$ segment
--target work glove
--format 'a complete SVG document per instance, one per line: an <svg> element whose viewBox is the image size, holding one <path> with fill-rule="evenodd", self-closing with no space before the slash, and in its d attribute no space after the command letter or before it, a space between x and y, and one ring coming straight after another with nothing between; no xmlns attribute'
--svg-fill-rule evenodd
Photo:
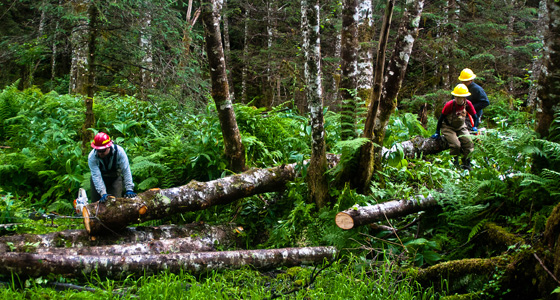
<svg viewBox="0 0 560 300"><path fill-rule="evenodd" d="M472 130L474 133L478 133L478 131L477 127L474 127L473 125Z"/></svg>
<svg viewBox="0 0 560 300"><path fill-rule="evenodd" d="M440 134L438 133L436 133L431 136L432 139L436 139L436 140L441 138Z"/></svg>
<svg viewBox="0 0 560 300"><path fill-rule="evenodd" d="M124 196L126 198L133 198L137 196L138 195L131 190L127 190Z"/></svg>
<svg viewBox="0 0 560 300"><path fill-rule="evenodd" d="M100 199L99 202L101 203L105 203L107 201L108 195L109 194L103 194Z"/></svg>

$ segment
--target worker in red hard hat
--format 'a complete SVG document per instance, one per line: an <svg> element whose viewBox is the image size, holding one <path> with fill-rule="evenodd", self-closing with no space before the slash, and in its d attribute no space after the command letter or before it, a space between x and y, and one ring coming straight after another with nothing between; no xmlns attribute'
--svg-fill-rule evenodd
<svg viewBox="0 0 560 300"><path fill-rule="evenodd" d="M123 148L113 142L109 136L103 132L98 132L90 146L94 149L89 153L88 162L91 173L91 196L92 202L105 202L108 196L123 197L123 185L126 191L124 197L128 198L132 198L136 196L128 158Z"/></svg>

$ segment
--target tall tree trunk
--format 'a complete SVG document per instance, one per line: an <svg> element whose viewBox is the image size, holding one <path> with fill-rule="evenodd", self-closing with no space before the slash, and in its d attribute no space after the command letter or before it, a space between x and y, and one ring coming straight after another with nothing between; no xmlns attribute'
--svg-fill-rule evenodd
<svg viewBox="0 0 560 300"><path fill-rule="evenodd" d="M382 147L388 122L390 117L397 107L397 97L402 85L415 40L418 34L420 20L424 5L424 0L416 0L414 1L409 1L405 8L398 32L397 40L384 77L383 91L380 98L380 102L377 119L374 125L374 133L373 142L375 146L374 155L375 161L374 166L375 170L381 170L382 152Z"/></svg>
<svg viewBox="0 0 560 300"><path fill-rule="evenodd" d="M531 84L529 90L527 102L527 106L533 111L537 111L539 109L537 96L540 86L538 83L543 66L543 48L539 48L535 50L534 58L531 69L532 70L530 78L531 78ZM547 5L546 0L540 0L539 5L538 17L537 26L537 35L538 40L544 44L544 33L548 25L548 16Z"/></svg>
<svg viewBox="0 0 560 300"><path fill-rule="evenodd" d="M536 131L542 138L546 138L549 133L549 128L554 118L554 113L558 110L558 106L560 102L560 2L553 0L547 0L548 14L548 30L545 36L544 52L545 58L545 63L539 82L541 88L538 93L541 103L541 108L537 113L537 122Z"/></svg>
<svg viewBox="0 0 560 300"><path fill-rule="evenodd" d="M368 112L365 123L363 136L371 141L360 148L359 162L356 174L351 183L359 192L365 192L372 178L373 166L373 142L374 126L376 119L382 87L385 62L385 54L389 33L394 8L395 0L387 0L385 12L379 40L372 93L370 105L368 107Z"/></svg>
<svg viewBox="0 0 560 300"><path fill-rule="evenodd" d="M350 140L356 138L357 110L356 96L357 88L357 60L358 38L357 34L358 6L358 0L344 0L343 4L341 42L341 67L342 73L340 83L340 95L342 100L341 117L341 140Z"/></svg>
<svg viewBox="0 0 560 300"><path fill-rule="evenodd" d="M88 0L71 0L74 15L77 20L72 29L71 36L72 54L70 78L69 91L70 94L77 94L86 95L87 77L88 66L87 63L88 46L87 42L88 32L88 20L86 14L87 13L90 1Z"/></svg>
<svg viewBox="0 0 560 300"><path fill-rule="evenodd" d="M140 71L141 77L141 85L140 94L142 99L146 99L147 95L147 91L151 90L154 86L154 82L152 77L153 63L152 39L151 30L152 14L147 10L144 15L141 22L141 27L140 48L144 54L142 58L142 67Z"/></svg>
<svg viewBox="0 0 560 300"><path fill-rule="evenodd" d="M364 0L359 2L358 7L358 45L357 49L358 53L357 88L357 96L364 103L366 108L368 107L371 101L372 86L373 80L373 38L374 34L372 0Z"/></svg>
<svg viewBox="0 0 560 300"><path fill-rule="evenodd" d="M82 127L82 152L87 153L90 148L90 143L93 138L93 132L87 129L94 127L95 117L93 110L93 106L95 90L96 69L95 65L96 61L96 47L98 19L98 11L96 5L89 3L87 8L89 23L87 33L88 31L87 48L87 54L86 61L87 65L85 72L82 76L86 78L83 86L82 86L85 97L85 106L86 110L84 123Z"/></svg>
<svg viewBox="0 0 560 300"><path fill-rule="evenodd" d="M221 127L225 148L225 154L228 161L228 167L235 172L240 172L246 169L245 158L245 150L241 141L241 137L236 120L228 84L225 61L220 30L220 22L221 0L211 0L209 5L205 5L202 17L205 27L207 53L209 61L212 84L212 96L215 102Z"/></svg>
<svg viewBox="0 0 560 300"><path fill-rule="evenodd" d="M249 43L248 45L249 39L249 34L250 34L248 25L249 21L249 8L245 8L244 13L244 17L243 22L244 26L243 37L243 50L242 57L243 61L242 72L242 92L241 90L242 96L242 103L248 103L247 94L248 69L249 61Z"/></svg>
<svg viewBox="0 0 560 300"><path fill-rule="evenodd" d="M312 139L312 151L311 158L308 169L307 181L309 190L310 201L315 203L319 209L327 205L328 197L328 182L325 174L327 170L326 147L324 135L322 87L321 72L320 31L320 11L319 0L314 2L310 2L314 0L302 0L302 15L303 47L305 58L304 74L306 83L306 94L311 117Z"/></svg>
<svg viewBox="0 0 560 300"><path fill-rule="evenodd" d="M231 60L230 34L229 31L228 7L227 4L228 0L223 0L223 10L222 19L224 31L223 35L224 43L225 59L226 65L230 66L232 65ZM235 99L234 87L232 73L228 72L227 74L229 91L232 101L236 100Z"/></svg>

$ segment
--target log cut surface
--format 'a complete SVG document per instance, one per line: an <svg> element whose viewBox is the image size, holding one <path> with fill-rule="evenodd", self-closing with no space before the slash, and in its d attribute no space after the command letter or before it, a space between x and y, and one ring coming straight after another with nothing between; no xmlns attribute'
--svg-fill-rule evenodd
<svg viewBox="0 0 560 300"><path fill-rule="evenodd" d="M335 218L336 225L343 229L351 229L357 226L368 224L378 221L402 216L423 210L430 207L437 205L437 202L433 196L429 195L426 197L420 195L408 200L389 201L375 205L367 206L363 207L357 206L338 213Z"/></svg>

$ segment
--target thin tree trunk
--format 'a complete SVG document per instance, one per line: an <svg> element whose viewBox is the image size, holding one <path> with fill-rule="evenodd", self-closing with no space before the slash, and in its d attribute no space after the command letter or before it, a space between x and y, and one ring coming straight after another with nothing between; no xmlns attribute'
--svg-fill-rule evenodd
<svg viewBox="0 0 560 300"><path fill-rule="evenodd" d="M366 108L368 107L371 101L372 86L373 80L373 48L372 43L374 34L372 1L370 0L359 1L358 8L358 12L359 16L358 21L358 49L357 92L357 96L364 103Z"/></svg>
<svg viewBox="0 0 560 300"><path fill-rule="evenodd" d="M154 82L152 77L153 63L153 58L151 28L152 16L150 12L145 12L141 23L142 32L141 30L140 45L140 49L143 50L144 54L142 58L142 69L140 70L141 76L141 89L140 94L142 99L146 99L147 95L147 91L151 90L154 86Z"/></svg>
<svg viewBox="0 0 560 300"><path fill-rule="evenodd" d="M232 65L231 58L230 38L229 27L228 11L227 0L223 0L223 8L222 19L224 31L223 36L224 41L224 45L225 59L226 65L230 66ZM232 101L236 100L235 99L234 86L232 74L233 73L229 72L227 74L229 91Z"/></svg>
<svg viewBox="0 0 560 300"><path fill-rule="evenodd" d="M242 57L243 61L242 72L242 103L246 104L248 100L247 97L247 88L248 74L249 56L248 51L249 53L249 44L248 46L249 38L249 28L248 24L249 20L249 8L245 8L244 13L244 17L243 22L244 26L243 39L243 52Z"/></svg>
<svg viewBox="0 0 560 300"><path fill-rule="evenodd" d="M357 88L357 62L358 38L357 34L358 6L358 0L344 0L343 5L341 43L341 67L342 73L340 83L340 94L342 102L341 115L341 140L350 140L356 138L357 110L356 96Z"/></svg>
<svg viewBox="0 0 560 300"><path fill-rule="evenodd" d="M89 26L88 34L89 32L87 47L87 71L85 75L87 79L85 85L86 93L85 104L86 110L84 123L82 127L82 148L84 153L87 153L90 148L90 143L93 138L93 132L87 129L94 127L95 117L93 110L93 106L95 90L96 70L96 46L98 19L98 11L96 5L90 3L88 9Z"/></svg>
<svg viewBox="0 0 560 300"><path fill-rule="evenodd" d="M371 103L368 107L368 112L365 123L363 137L373 140L374 126L376 120L382 87L385 62L385 54L394 7L395 0L387 0L387 3L383 20L378 47L374 79L371 99ZM359 161L356 174L351 183L359 192L363 192L367 190L367 186L371 179L373 172L373 143L369 142L360 148Z"/></svg>
<svg viewBox="0 0 560 300"><path fill-rule="evenodd" d="M536 131L542 138L546 138L549 133L549 128L554 118L555 109L558 105L560 101L560 22L560 3L554 0L547 0L548 18L548 29L545 34L544 55L545 56L543 69L539 80L539 84L542 88L539 90L538 94L540 101L540 108L537 112L537 122Z"/></svg>
<svg viewBox="0 0 560 300"><path fill-rule="evenodd" d="M6 253L0 257L0 272L4 274L16 273L21 275L38 276L46 276L50 274L58 274L66 276L86 276L95 271L101 278L108 277L125 277L131 274L140 276L156 274L163 271L167 271L172 273L187 272L194 274L199 274L214 270L237 268L249 266L259 269L268 269L283 266L289 267L304 264L319 264L325 261L332 261L335 257L337 252L334 247L309 247L307 248L293 248L210 252L170 254L113 256L67 255L36 254L24 253Z"/></svg>
<svg viewBox="0 0 560 300"><path fill-rule="evenodd" d="M382 157L381 153L387 125L392 114L395 110L397 106L397 97L402 85L415 40L418 34L420 20L424 5L424 0L416 0L407 5L398 31L397 41L392 56L389 61L383 85L383 91L380 97L378 113L374 127L373 144L379 146L374 146L374 170L381 170L381 165Z"/></svg>
<svg viewBox="0 0 560 300"><path fill-rule="evenodd" d="M69 92L71 94L77 94L86 95L87 77L88 66L87 61L87 56L88 52L86 38L88 35L88 21L86 15L87 10L88 12L89 0L72 0L73 11L77 21L73 27L71 32L72 56L70 77Z"/></svg>
<svg viewBox="0 0 560 300"><path fill-rule="evenodd" d="M310 201L316 204L319 209L327 205L328 197L328 182L325 174L327 170L327 165L325 135L323 121L323 102L322 91L321 68L320 34L319 30L320 26L320 11L319 0L313 3L306 0L302 0L302 29L304 33L303 46L305 58L305 62L304 71L306 83L306 93L311 120L312 140L312 150L311 157L308 169L307 181L309 189Z"/></svg>
<svg viewBox="0 0 560 300"><path fill-rule="evenodd" d="M541 72L543 68L543 49L541 48L536 49L531 69L531 83L528 94L527 105L533 112L539 109L538 103L539 104L537 97L540 86L538 82ZM546 29L548 22L548 18L547 5L546 0L540 0L539 5L538 17L537 26L537 31L536 35L539 41L544 44L544 33Z"/></svg>
<svg viewBox="0 0 560 300"><path fill-rule="evenodd" d="M212 82L212 96L215 102L224 141L225 152L228 162L228 167L235 172L240 172L246 169L245 158L245 150L241 141L241 137L236 120L228 84L225 61L220 30L220 18L221 0L211 0L211 5L207 5L204 9L202 17L205 26L206 44Z"/></svg>
<svg viewBox="0 0 560 300"><path fill-rule="evenodd" d="M408 200L402 200L390 201L374 205L362 207L358 206L338 213L335 218L335 222L337 226L343 229L351 229L361 225L370 224L374 222L399 217L405 216L412 213L418 212L437 205L437 201L433 196L429 195L425 197L421 195Z"/></svg>

